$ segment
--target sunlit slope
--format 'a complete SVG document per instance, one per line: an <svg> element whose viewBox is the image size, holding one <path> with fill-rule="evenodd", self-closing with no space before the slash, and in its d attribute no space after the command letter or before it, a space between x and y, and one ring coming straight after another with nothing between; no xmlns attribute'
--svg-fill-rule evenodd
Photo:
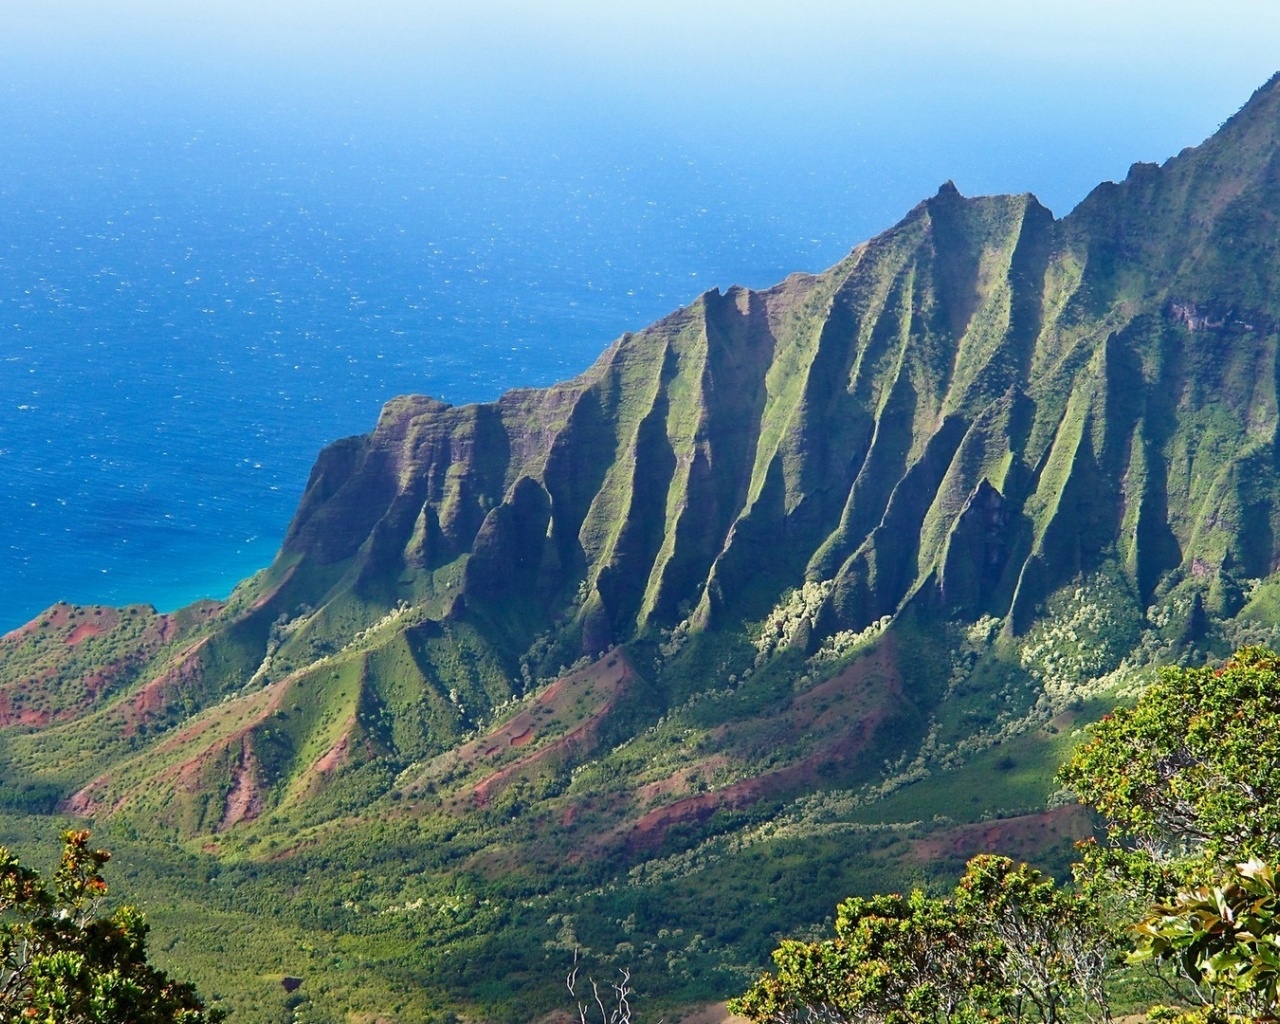
<svg viewBox="0 0 1280 1024"><path fill-rule="evenodd" d="M584 375L547 389L512 391L494 403L455 408L422 396L389 401L373 431L322 451L276 563L242 585L230 602L170 616L61 608L0 641L0 766L8 806L119 818L248 855L289 828L309 842L382 815L466 820L508 802L567 835L528 861L562 864L566 852L633 863L662 848L673 825L701 827L718 812L780 806L816 790L874 786L922 756L957 765L1014 732L1040 726L1150 662L1200 656L1275 622L1277 358L1280 186L1280 87L1273 80L1203 146L1099 188L1061 221L1030 196L964 198L950 184L822 275L794 275L772 289L712 291L648 328L617 340ZM480 844L496 859L520 830L504 822ZM663 748L677 718L696 740Z"/></svg>

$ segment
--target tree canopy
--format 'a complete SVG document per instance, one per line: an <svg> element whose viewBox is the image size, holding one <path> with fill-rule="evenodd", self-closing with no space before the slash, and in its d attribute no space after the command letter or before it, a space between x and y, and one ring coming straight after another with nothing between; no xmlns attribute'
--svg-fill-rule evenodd
<svg viewBox="0 0 1280 1024"><path fill-rule="evenodd" d="M988 854L975 858L949 898L882 896L847 901L839 907L835 939L816 943L784 942L774 955L776 973L763 976L733 1007L755 1021L782 1024L811 1020L919 1024L948 1020L1060 1020L1067 1007L1108 1016L1108 983L1120 969L1142 962L1173 969L1185 1002L1202 1001L1209 1008L1194 1020L1234 1015L1274 1019L1280 1006L1280 887L1275 866L1280 857L1280 656L1268 649L1243 648L1219 668L1166 668L1132 707L1118 708L1093 727L1091 737L1060 771L1060 777L1108 821L1106 843L1083 843L1074 892L1063 890L1028 866Z"/></svg>
<svg viewBox="0 0 1280 1024"><path fill-rule="evenodd" d="M1061 777L1084 802L1104 815L1115 840L1133 844L1161 861L1202 852L1225 862L1275 854L1280 845L1280 656L1262 647L1243 648L1219 668L1167 668L1131 708L1118 708L1093 727L1091 740L1062 768Z"/></svg>
<svg viewBox="0 0 1280 1024"><path fill-rule="evenodd" d="M220 1011L207 1008L190 985L174 981L146 961L145 940L148 927L139 911L126 905L100 917L100 901L108 889L100 871L110 854L90 847L87 831L63 832L61 862L48 883L7 849L0 846L0 1021L28 1020L40 1024L215 1024L225 1018Z"/></svg>
<svg viewBox="0 0 1280 1024"><path fill-rule="evenodd" d="M838 906L834 940L812 943L787 941L773 954L777 973L763 977L731 1008L754 1020L793 1024L817 1017L825 1021L885 1024L940 1024L951 1021L1059 1021L1068 1004L1106 1006L1102 978L1106 963L1107 939L1081 898L1067 893L1037 871L1001 856L983 855L970 861L965 875L950 896L936 899L917 889L907 896L889 895L850 899Z"/></svg>

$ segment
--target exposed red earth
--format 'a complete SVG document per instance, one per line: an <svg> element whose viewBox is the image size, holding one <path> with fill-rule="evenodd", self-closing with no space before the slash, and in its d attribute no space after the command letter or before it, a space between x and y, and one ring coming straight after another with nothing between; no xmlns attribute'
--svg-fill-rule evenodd
<svg viewBox="0 0 1280 1024"><path fill-rule="evenodd" d="M290 680L286 679L272 684L252 696L252 702L258 705L251 710L244 724L180 762L166 767L153 776L152 785L168 784L184 795L198 794L207 785L206 772L219 760L230 761L231 788L222 809L220 830L242 820L252 820L263 808L258 768L251 749L251 734L280 704ZM126 703L125 711L137 711L136 702L141 698L142 713L148 708L160 706L160 696L180 692L183 674L199 663L192 656L203 641L199 641L184 653L175 666L143 688ZM93 816L107 809L103 802L114 779L112 772L94 779L60 804L58 809L65 813ZM157 754L177 751L190 744L216 723L207 717L165 740L156 750ZM129 803L137 794L130 789L111 802L109 809L113 814Z"/></svg>
<svg viewBox="0 0 1280 1024"><path fill-rule="evenodd" d="M184 630L177 615L157 614L151 607L137 606L121 609L98 606L78 606L60 602L0 639L0 656L10 653L23 668L7 679L0 679L0 727L16 724L39 728L74 720L96 709L106 698L137 681L140 672L167 646L176 642ZM186 610L186 630L215 616L224 606L214 601ZM131 715L124 734L131 735L138 716ZM112 634L128 626L130 632L114 643ZM148 698L144 698L138 712L145 718Z"/></svg>
<svg viewBox="0 0 1280 1024"><path fill-rule="evenodd" d="M132 693L120 709L125 735L132 735L137 729L165 711L172 702L180 698L183 689L197 683L203 671L198 655L209 639L203 638L180 652L174 660L162 673Z"/></svg>
<svg viewBox="0 0 1280 1024"><path fill-rule="evenodd" d="M108 627L100 623L88 622L75 627L67 637L65 641L69 646L75 646L90 637L100 635L107 631Z"/></svg>
<svg viewBox="0 0 1280 1024"><path fill-rule="evenodd" d="M635 677L635 671L625 654L617 650L581 670L559 678L546 687L524 709L502 725L448 753L433 759L404 792L408 795L420 794L427 782L455 769L491 765L495 767L467 789L467 800L455 802L459 812L467 806L487 806L492 799L517 780L530 778L548 768L591 752L597 743L600 729L619 696ZM532 748L530 752L505 763L512 752ZM573 720L579 723L561 732Z"/></svg>
<svg viewBox="0 0 1280 1024"><path fill-rule="evenodd" d="M1080 804L1069 804L1031 814L963 825L937 832L912 842L912 856L922 863L932 863L946 858L966 860L982 852L997 851L1012 858L1033 862L1047 850L1086 838L1092 833L1093 821L1090 812Z"/></svg>
<svg viewBox="0 0 1280 1024"><path fill-rule="evenodd" d="M791 795L819 781L827 773L853 764L873 746L879 728L903 707L903 694L893 641L889 638L870 654L858 659L831 678L793 697L790 703L772 718L720 726L709 733L714 746L766 756L773 751L809 747L811 751L799 760L701 792L692 791L733 767L730 757L715 751L695 765L683 767L665 778L637 787L622 822L601 835L585 840L570 858L575 860L621 849L632 855L658 849L672 825L702 823L720 810L740 810L767 798ZM586 810L600 810L595 801L582 801L565 806L559 817L562 826L571 827Z"/></svg>
<svg viewBox="0 0 1280 1024"><path fill-rule="evenodd" d="M264 802L259 777L258 764L253 752L248 733L242 736L240 758L233 770L233 784L227 797L224 812L217 828L219 832L225 831L241 821L252 820L260 815L264 807Z"/></svg>

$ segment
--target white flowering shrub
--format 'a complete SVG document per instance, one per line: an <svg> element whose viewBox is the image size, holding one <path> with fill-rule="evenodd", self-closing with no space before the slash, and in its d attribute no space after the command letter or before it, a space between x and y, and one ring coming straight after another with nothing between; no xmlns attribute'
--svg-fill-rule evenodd
<svg viewBox="0 0 1280 1024"><path fill-rule="evenodd" d="M1117 669L1138 642L1142 621L1133 595L1116 575L1101 572L1079 580L1075 586L1066 588L1050 599L1047 615L1030 631L1021 645L1020 660L1022 667L1041 685L1045 697L1053 709L1060 709L1079 698L1097 691L1101 680Z"/></svg>
<svg viewBox="0 0 1280 1024"><path fill-rule="evenodd" d="M860 631L842 630L825 639L819 649L813 656L812 661L818 663L825 661L836 661L870 644L887 628L891 621L891 617L886 615L873 622Z"/></svg>
<svg viewBox="0 0 1280 1024"><path fill-rule="evenodd" d="M834 587L834 580L825 580L818 582L807 582L801 587L786 594L765 619L759 635L754 641L758 653L757 664L775 651L791 646L804 624L812 626Z"/></svg>

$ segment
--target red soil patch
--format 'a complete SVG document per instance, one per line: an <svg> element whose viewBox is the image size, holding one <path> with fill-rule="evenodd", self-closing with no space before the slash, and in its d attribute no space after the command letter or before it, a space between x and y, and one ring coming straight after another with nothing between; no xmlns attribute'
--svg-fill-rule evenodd
<svg viewBox="0 0 1280 1024"><path fill-rule="evenodd" d="M94 817L103 809L99 799L103 795L101 791L109 781L109 775L104 775L95 779L75 793L58 803L56 810L60 813L76 816Z"/></svg>
<svg viewBox="0 0 1280 1024"><path fill-rule="evenodd" d="M673 825L699 823L708 819L719 809L734 810L748 807L766 797L791 793L820 784L824 769L854 760L871 742L878 727L888 715L884 710L867 715L847 736L798 763L737 782L717 790L682 798L641 815L630 827L623 844L629 853L653 850L660 846L668 829Z"/></svg>
<svg viewBox="0 0 1280 1024"><path fill-rule="evenodd" d="M100 693L109 690L126 668L124 663L118 662L103 667L100 671L84 676L79 681L81 692L67 696L68 703L56 709L29 707L33 700L45 701L47 697L42 686L54 684L57 674L55 669L44 669L37 678L12 685L0 691L0 727L16 724L40 728L59 722L74 719L91 706Z"/></svg>
<svg viewBox="0 0 1280 1024"><path fill-rule="evenodd" d="M119 658L88 672L78 665L73 650L93 637L111 634L120 624L120 610L92 605L83 608L67 604L55 604L46 612L11 635L14 643L29 643L28 637L50 640L30 678L10 684L0 696L0 727L16 724L38 727L79 718L107 695L136 680L138 670L182 633L177 616L159 616L149 609L131 608L133 621L147 623L140 637L126 646ZM167 696L156 690L174 690L195 681L192 665L170 668L116 707L113 717L125 736L172 703L172 693ZM196 615L208 620L224 606L210 601ZM178 670L180 677L160 680Z"/></svg>
<svg viewBox="0 0 1280 1024"><path fill-rule="evenodd" d="M873 678L877 673L887 677L877 689L900 694L900 683L891 650L892 640L885 640L878 651L854 664L842 672L826 680L797 696L786 713L789 725L793 732L802 734L844 723L859 709L855 705L866 703L861 698L868 687L876 687L878 680ZM884 694L874 694L873 700Z"/></svg>
<svg viewBox="0 0 1280 1024"><path fill-rule="evenodd" d="M260 610L268 604L271 600L275 598L282 588L290 581L296 570L296 565L290 567L276 584L256 600L251 607L252 612Z"/></svg>
<svg viewBox="0 0 1280 1024"><path fill-rule="evenodd" d="M579 672L558 680L545 690L534 703L534 707L521 713L482 741L485 758L492 758L504 751L529 745L536 738L537 720L535 709L544 708L559 710L578 694L588 698L597 694L606 698L588 719L548 744L500 769L477 783L472 791L472 799L477 806L486 807L494 797L517 779L533 774L542 766L561 764L596 748L601 726L612 709L617 697L634 677L634 669L621 653L614 653Z"/></svg>
<svg viewBox="0 0 1280 1024"><path fill-rule="evenodd" d="M251 734L256 727L279 707L284 695L287 679L276 682L251 698L268 697L247 722L230 734L216 738L192 757L163 769L145 781L140 788L168 783L174 786L175 794L194 794L209 786L206 770L218 758L232 758L230 791L223 809L222 821L232 823L251 819L261 813L263 802L258 777L258 766L251 748ZM98 777L62 803L59 808L71 813L95 815L102 811L112 777L108 774ZM156 753L173 751L215 726L217 722L207 720L196 724L167 739L156 749ZM115 813L125 806L138 790L133 788L119 796L110 806L109 813ZM191 655L204 641L200 641L183 653Z"/></svg>
<svg viewBox="0 0 1280 1024"><path fill-rule="evenodd" d="M156 646L163 646L175 642L183 630L178 616L173 614L156 615L146 631L146 638ZM225 602L208 601L194 613L198 620L206 623L217 617L225 607Z"/></svg>
<svg viewBox="0 0 1280 1024"><path fill-rule="evenodd" d="M476 785L472 791L472 797L476 806L485 808L495 796L520 777L531 773L533 769L544 764L557 764L594 749L598 734L598 727L612 707L612 702L608 702L594 717L541 749L488 776Z"/></svg>
<svg viewBox="0 0 1280 1024"><path fill-rule="evenodd" d="M171 735L153 749L158 753L167 753L190 742L209 730L215 724L213 718L205 717L200 720Z"/></svg>
<svg viewBox="0 0 1280 1024"><path fill-rule="evenodd" d="M64 642L69 646L74 646L91 637L103 634L107 631L107 627L95 622L86 622L74 628Z"/></svg>
<svg viewBox="0 0 1280 1024"><path fill-rule="evenodd" d="M55 628L63 628L69 625L76 610L74 605L64 602L59 602L52 606L41 616L37 617L37 621L42 625L47 622L48 627Z"/></svg>
<svg viewBox="0 0 1280 1024"><path fill-rule="evenodd" d="M485 806L503 789L522 776L535 773L544 765L555 765L595 748L602 722L629 681L635 678L635 671L623 653L617 650L578 672L557 679L540 692L527 708L484 736L434 758L404 791L409 796L420 794L432 778L452 771L476 768L488 762L496 769L473 786L469 794L451 801L450 806L460 812L472 806ZM520 758L498 767L514 751L536 744L547 732L579 718L589 711L589 716L564 734Z"/></svg>
<svg viewBox="0 0 1280 1024"><path fill-rule="evenodd" d="M737 809L751 805L773 792L777 792L786 786L794 769L783 769L737 782L716 791L686 797L643 814L631 827L626 846L631 850L647 850L660 845L668 828L677 824L702 822L720 809Z"/></svg>
<svg viewBox="0 0 1280 1024"><path fill-rule="evenodd" d="M128 736L136 732L138 727L163 714L173 701L180 698L183 689L198 684L203 674L203 667L197 655L210 639L206 637L196 642L180 652L166 670L131 694L120 710L124 717L123 728L124 735Z"/></svg>
<svg viewBox="0 0 1280 1024"><path fill-rule="evenodd" d="M79 706L82 707L90 703L102 692L109 689L123 670L124 666L118 662L104 667L99 671L86 676L81 680L85 693L85 699L81 701ZM73 717L80 707L68 709L56 717L60 718Z"/></svg>
<svg viewBox="0 0 1280 1024"><path fill-rule="evenodd" d="M729 760L725 755L714 755L704 761L691 767L683 768L663 779L643 785L636 792L638 797L646 803L652 803L665 796L689 794L698 781L710 784L718 770L728 766Z"/></svg>
<svg viewBox="0 0 1280 1024"><path fill-rule="evenodd" d="M344 723L342 735L314 763L307 771L302 773L292 787L291 794L292 798L304 798L314 793L322 787L330 775L350 759L352 731L356 728L356 718L354 712Z"/></svg>
<svg viewBox="0 0 1280 1024"><path fill-rule="evenodd" d="M806 743L840 742L850 732L866 728L865 716L894 702L901 696L902 688L896 661L896 639L891 635L885 637L874 651L854 661L838 673L798 694L776 714L744 722L729 723L713 731L712 735L718 744L766 753L783 746Z"/></svg>
<svg viewBox="0 0 1280 1024"><path fill-rule="evenodd" d="M158 616L154 622L148 627L147 637L159 646L170 644L175 640L180 632L180 627L173 616L165 614Z"/></svg>
<svg viewBox="0 0 1280 1024"><path fill-rule="evenodd" d="M19 640L41 630L60 630L70 625L73 615L83 610L61 600L56 604L52 604L32 620L0 637L0 641L9 640Z"/></svg>
<svg viewBox="0 0 1280 1024"><path fill-rule="evenodd" d="M52 719L52 713L46 709L39 710L20 706L15 707L10 692L6 690L0 690L0 727L16 725L43 727L48 725Z"/></svg>
<svg viewBox="0 0 1280 1024"><path fill-rule="evenodd" d="M216 831L225 831L241 821L252 820L260 815L265 805L259 778L259 767L251 746L249 737L246 733L241 739L241 755L239 761L232 769L232 787L227 797L223 816Z"/></svg>
<svg viewBox="0 0 1280 1024"><path fill-rule="evenodd" d="M349 756L349 736L345 733L313 766L312 771L321 774L328 774L346 762ZM348 722L349 726L354 726L354 717Z"/></svg>
<svg viewBox="0 0 1280 1024"><path fill-rule="evenodd" d="M1033 814L964 825L929 835L912 843L912 857L926 863L944 859L968 859L982 852L993 852L1028 861L1055 847L1086 838L1092 831L1092 820L1088 811L1079 804L1062 806Z"/></svg>
<svg viewBox="0 0 1280 1024"><path fill-rule="evenodd" d="M282 703L286 684L292 676L272 684L255 696L259 699L264 693L268 698L248 721L233 732L216 740L193 757L162 772L156 779L176 779L181 789L192 794L200 789L204 770L210 761L218 755L231 750L236 744L240 744L239 764L242 769L247 750L251 754L248 747L253 730L272 714Z"/></svg>
<svg viewBox="0 0 1280 1024"><path fill-rule="evenodd" d="M40 627L41 616L37 616L36 618L0 636L0 642L16 641L32 634Z"/></svg>
<svg viewBox="0 0 1280 1024"><path fill-rule="evenodd" d="M764 722L734 723L716 729L718 739L748 747L765 736L753 734L764 728L774 744L794 743L810 737L818 740L817 750L796 763L736 782L717 790L686 796L643 813L631 823L602 838L607 846L620 841L629 854L659 848L669 828L677 824L701 823L721 809L738 810L769 797L820 785L829 769L854 762L870 747L880 726L896 711L902 693L891 636L868 656L858 659L838 674L796 697L781 713ZM635 795L646 803L664 793L677 792L681 781L698 777L703 765L641 788Z"/></svg>

